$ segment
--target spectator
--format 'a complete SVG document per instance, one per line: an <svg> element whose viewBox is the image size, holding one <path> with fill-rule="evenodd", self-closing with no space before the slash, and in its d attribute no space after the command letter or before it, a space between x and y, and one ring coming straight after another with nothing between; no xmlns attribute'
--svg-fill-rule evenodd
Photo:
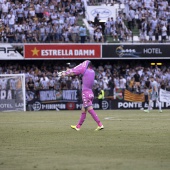
<svg viewBox="0 0 170 170"><path fill-rule="evenodd" d="M10 80L10 90L16 90L16 86L17 80L13 78L11 79Z"/></svg>
<svg viewBox="0 0 170 170"><path fill-rule="evenodd" d="M29 90L34 90L34 82L32 77L30 77L29 80L26 85L26 89Z"/></svg>
<svg viewBox="0 0 170 170"><path fill-rule="evenodd" d="M71 89L80 89L80 82L78 78L78 76L77 76L73 79Z"/></svg>
<svg viewBox="0 0 170 170"><path fill-rule="evenodd" d="M49 90L54 90L55 86L55 80L51 77L53 76L49 76Z"/></svg>
<svg viewBox="0 0 170 170"><path fill-rule="evenodd" d="M115 26L113 24L110 29L110 32L112 36L114 42L115 40L118 41L119 41L117 31Z"/></svg>
<svg viewBox="0 0 170 170"><path fill-rule="evenodd" d="M110 18L108 18L108 19L105 23L105 33L106 35L110 35L111 23Z"/></svg>
<svg viewBox="0 0 170 170"><path fill-rule="evenodd" d="M126 79L122 76L120 76L120 81L119 79L120 83L119 81L120 85L121 90L122 89L126 89Z"/></svg>
<svg viewBox="0 0 170 170"><path fill-rule="evenodd" d="M69 29L63 29L62 37L62 41L68 43L70 42L70 34L68 30Z"/></svg>
<svg viewBox="0 0 170 170"><path fill-rule="evenodd" d="M40 84L43 90L44 89L49 89L49 80L45 74L43 74L43 76L40 80Z"/></svg>
<svg viewBox="0 0 170 170"><path fill-rule="evenodd" d="M15 18L16 20L15 16L11 10L10 13L7 15L8 19L8 24L10 29L14 28L15 22Z"/></svg>
<svg viewBox="0 0 170 170"><path fill-rule="evenodd" d="M79 29L79 34L81 43L85 43L86 37L86 28L83 24Z"/></svg>
<svg viewBox="0 0 170 170"><path fill-rule="evenodd" d="M140 90L140 76L137 70L136 73L134 75L134 87L136 91L136 92L140 92L141 88Z"/></svg>
<svg viewBox="0 0 170 170"><path fill-rule="evenodd" d="M67 82L66 80L66 85L69 91L72 87L71 88L72 84L72 77L68 77Z"/></svg>
<svg viewBox="0 0 170 170"><path fill-rule="evenodd" d="M15 36L12 30L8 30L7 34L6 35L7 39L8 37L8 42L11 43L13 43L15 39Z"/></svg>
<svg viewBox="0 0 170 170"><path fill-rule="evenodd" d="M71 28L71 36L72 40L74 43L78 42L79 36L78 32L79 34L79 25L78 27L75 23Z"/></svg>
<svg viewBox="0 0 170 170"><path fill-rule="evenodd" d="M96 28L98 29L96 30L94 36L94 40L98 43L99 42L103 42L103 35L100 28Z"/></svg>
<svg viewBox="0 0 170 170"><path fill-rule="evenodd" d="M99 20L100 22L99 15L100 14L97 14L94 19L94 25L96 26L100 25Z"/></svg>
<svg viewBox="0 0 170 170"><path fill-rule="evenodd" d="M167 27L164 25L163 24L161 29L162 33L162 43L165 42L166 42L167 31Z"/></svg>
<svg viewBox="0 0 170 170"><path fill-rule="evenodd" d="M93 24L91 24L93 23L89 21L88 24L89 22L89 29L88 27L89 34L90 38L89 36L91 44L93 41L94 43L94 31L95 29Z"/></svg>
<svg viewBox="0 0 170 170"><path fill-rule="evenodd" d="M108 79L105 75L102 80L103 82L103 90L108 90L110 88L108 87L109 83L108 85L109 81Z"/></svg>
<svg viewBox="0 0 170 170"><path fill-rule="evenodd" d="M99 109L102 109L102 102L105 96L105 94L104 89L100 89L98 95Z"/></svg>

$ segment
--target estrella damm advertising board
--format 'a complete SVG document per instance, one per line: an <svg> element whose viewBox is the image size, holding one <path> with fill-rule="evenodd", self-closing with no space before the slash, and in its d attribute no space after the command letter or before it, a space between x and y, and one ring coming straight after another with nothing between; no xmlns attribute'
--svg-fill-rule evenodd
<svg viewBox="0 0 170 170"><path fill-rule="evenodd" d="M25 58L28 59L68 59L94 59L101 58L101 46L96 44L75 44L77 45L71 44L32 44L28 44L30 45L25 45Z"/></svg>

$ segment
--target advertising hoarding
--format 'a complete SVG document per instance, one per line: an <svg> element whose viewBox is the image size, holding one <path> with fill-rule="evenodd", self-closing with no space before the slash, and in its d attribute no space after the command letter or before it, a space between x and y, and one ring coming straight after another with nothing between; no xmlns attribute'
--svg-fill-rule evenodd
<svg viewBox="0 0 170 170"><path fill-rule="evenodd" d="M56 44L42 44L44 45L36 44L32 44L28 45L25 45L25 58L28 59L100 59L101 57L101 47L100 45L90 44L68 44L60 44L62 45Z"/></svg>

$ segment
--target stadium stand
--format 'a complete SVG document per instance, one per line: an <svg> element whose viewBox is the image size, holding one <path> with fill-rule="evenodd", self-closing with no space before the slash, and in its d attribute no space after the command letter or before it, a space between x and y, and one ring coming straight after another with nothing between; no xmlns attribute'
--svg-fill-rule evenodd
<svg viewBox="0 0 170 170"><path fill-rule="evenodd" d="M0 0L0 41L3 43L30 43L34 42L38 43L51 42L55 43L62 42L67 43L69 42L80 43L80 27L84 24L86 25L88 32L85 42L107 42L111 43L118 42L160 42L164 43L169 41L170 19L170 7L169 0L114 0L101 0L97 1L93 0L67 0L61 1L52 0L48 1L36 0L21 0L17 1L9 0ZM94 21L88 20L86 6L97 6L104 7L108 6L115 7L114 16L107 19L104 23L100 22L97 25ZM101 39L98 34L99 28L101 31L100 36L102 35Z"/></svg>

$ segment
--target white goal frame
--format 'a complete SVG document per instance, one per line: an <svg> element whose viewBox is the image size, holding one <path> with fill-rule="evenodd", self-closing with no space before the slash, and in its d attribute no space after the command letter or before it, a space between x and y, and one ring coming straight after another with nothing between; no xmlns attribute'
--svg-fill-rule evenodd
<svg viewBox="0 0 170 170"><path fill-rule="evenodd" d="M12 77L10 78L18 76L21 77L22 88L23 100L23 111L26 111L26 93L25 80L25 74L0 74L0 77Z"/></svg>

